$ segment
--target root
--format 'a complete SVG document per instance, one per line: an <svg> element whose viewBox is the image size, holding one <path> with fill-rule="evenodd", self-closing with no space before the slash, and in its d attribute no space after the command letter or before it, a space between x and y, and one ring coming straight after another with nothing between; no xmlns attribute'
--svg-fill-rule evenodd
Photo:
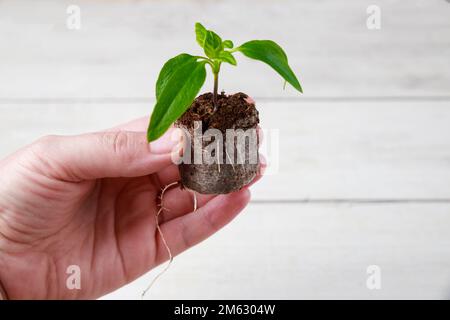
<svg viewBox="0 0 450 320"><path fill-rule="evenodd" d="M161 190L160 199L159 209L155 216L155 222L157 230L166 249L168 254L169 259L167 264L165 268L158 274L156 276L151 282L146 289L142 292L141 296L141 300L145 298L146 293L151 289L154 284L170 267L173 261L173 256L169 246L168 245L159 224L159 216L164 210L169 211L169 210L164 207L163 202L164 193L170 188L176 185L180 182L173 182L166 186Z"/></svg>
<svg viewBox="0 0 450 320"><path fill-rule="evenodd" d="M217 154L216 160L217 159L218 171L220 174L221 169L220 165L220 161L219 157L218 152L216 152Z"/></svg>
<svg viewBox="0 0 450 320"><path fill-rule="evenodd" d="M225 148L225 153L228 159L229 160L232 167L233 171L235 171L235 168L233 163L234 161L234 159L231 159L231 158L226 149Z"/></svg>
<svg viewBox="0 0 450 320"><path fill-rule="evenodd" d="M167 243L164 235L160 227L159 222L159 217L161 213L165 210L170 211L169 209L165 208L163 204L164 194L168 189L179 184L179 182L174 182L169 184L162 189L159 198L161 202L157 205L160 207L158 211L155 216L155 222L156 228L161 239L168 254L169 259L167 264L162 271L155 276L155 277L147 287L141 294L141 300L143 300L146 294L153 286L156 282L170 267L173 261L173 255ZM193 193L193 199L194 213L197 209L197 196L194 190L188 190Z"/></svg>

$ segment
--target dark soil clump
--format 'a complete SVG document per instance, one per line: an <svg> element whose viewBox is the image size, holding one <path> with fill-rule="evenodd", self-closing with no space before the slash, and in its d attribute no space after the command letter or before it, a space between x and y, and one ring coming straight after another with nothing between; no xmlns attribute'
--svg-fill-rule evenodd
<svg viewBox="0 0 450 320"><path fill-rule="evenodd" d="M243 93L238 93L228 96L222 92L217 98L217 109L214 113L213 98L213 93L205 93L196 98L190 107L177 122L178 123L188 128L192 128L194 121L202 121L202 127L204 131L210 128L220 129L223 133L227 129L244 129L255 128L259 122L258 112L254 104L247 101L248 96Z"/></svg>

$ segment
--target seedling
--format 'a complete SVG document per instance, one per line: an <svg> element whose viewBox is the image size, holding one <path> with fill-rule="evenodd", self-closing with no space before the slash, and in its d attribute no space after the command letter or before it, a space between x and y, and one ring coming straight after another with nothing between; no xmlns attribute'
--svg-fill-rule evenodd
<svg viewBox="0 0 450 320"><path fill-rule="evenodd" d="M155 140L165 133L173 123L182 116L191 105L205 82L206 76L206 65L210 66L214 78L213 99L212 97L213 112L217 112L218 106L218 82L222 63L228 63L236 67L237 63L234 54L239 52L252 59L262 61L270 66L298 91L302 92L301 85L289 65L287 56L282 48L272 40L253 40L236 47L231 40L224 40L214 32L205 28L202 24L196 22L195 27L196 39L201 48L203 48L205 56L182 53L167 61L161 70L156 85L156 100L147 133L148 142Z"/></svg>
<svg viewBox="0 0 450 320"><path fill-rule="evenodd" d="M259 119L255 104L243 92L228 96L223 93L218 94L218 81L222 63L237 64L234 54L239 52L250 58L264 62L270 66L298 91L302 92L301 85L289 65L287 56L281 47L271 40L253 40L236 47L231 40L224 40L214 32L206 29L202 24L195 23L196 42L203 48L205 56L199 56L182 53L167 61L161 70L156 85L156 101L147 132L148 142L158 139L173 124L186 130L190 137L185 145L196 148L192 138L201 146L201 153L211 151L218 159L217 163L180 163L179 168L181 181L173 182L162 189L160 197L160 209L156 215L156 226L169 255L169 264L152 282L143 293L142 298L160 275L169 267L173 257L159 225L159 216L164 210L163 197L166 190L179 184L193 191L194 203L194 212L197 208L197 200L195 191L207 194L216 194L227 193L238 190L254 179L259 169L259 156L254 163L245 157L244 162L234 163L234 151L238 149L239 142L235 144L235 136L215 137L215 142L221 141L225 144L218 143L212 150L203 138L199 142L195 136L195 122L200 120L200 124L222 133L231 128L241 131L252 131L256 136L256 129ZM214 79L213 92L204 94L196 98L206 79L206 65L210 66ZM244 139L242 144L246 153L253 141ZM224 153L228 159L233 158L231 163L221 161ZM259 141L257 137L253 142L257 152ZM225 142L231 145L232 157L228 153L229 149Z"/></svg>

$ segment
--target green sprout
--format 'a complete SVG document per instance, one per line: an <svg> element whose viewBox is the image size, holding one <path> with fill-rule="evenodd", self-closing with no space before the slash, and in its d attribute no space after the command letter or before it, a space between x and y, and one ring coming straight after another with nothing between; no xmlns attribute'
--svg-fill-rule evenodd
<svg viewBox="0 0 450 320"><path fill-rule="evenodd" d="M201 23L195 23L196 40L203 49L206 56L196 56L184 53L178 55L166 62L161 70L156 83L156 101L150 121L147 133L148 141L153 141L162 136L175 121L180 118L193 102L204 83L206 78L206 65L210 66L214 77L213 100L214 112L217 108L218 83L221 66L223 62L236 66L237 62L233 54L238 51L250 58L264 62L270 66L298 91L302 92L301 86L297 78L289 66L287 56L281 47L272 40L251 40L235 48L232 40L224 40L214 32L205 28Z"/></svg>

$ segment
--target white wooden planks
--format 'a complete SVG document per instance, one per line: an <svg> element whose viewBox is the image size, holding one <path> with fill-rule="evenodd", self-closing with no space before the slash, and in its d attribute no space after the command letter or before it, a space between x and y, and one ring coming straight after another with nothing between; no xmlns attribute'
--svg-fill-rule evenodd
<svg viewBox="0 0 450 320"><path fill-rule="evenodd" d="M37 2L5 0L0 3L0 158L43 134L72 134L104 128L150 113L155 80L162 65L168 58L180 52L200 52L194 41L193 23L199 21L238 43L255 38L273 38L286 49L294 70L299 72L305 94L300 96L290 88L282 91L282 82L267 66L238 57L239 68L224 67L220 86L228 92L243 91L257 98L263 128L280 129L280 171L276 174L267 176L253 188L253 202L237 220L218 235L176 259L172 269L157 283L148 298L448 298L450 290L450 195L450 5L444 0L376 1L381 10L382 26L377 32L366 29L367 6L375 3L369 0L335 1L294 0L276 1L133 1L107 2L46 0ZM154 276L154 272L106 297L111 298L138 298L142 290ZM82 11L82 30L74 32L65 28L66 10L69 4L78 4ZM382 271L382 291L370 291L365 286L367 265L378 264Z"/></svg>
<svg viewBox="0 0 450 320"><path fill-rule="evenodd" d="M449 298L450 288L450 240L448 229L450 222L450 205L397 204L369 205L272 205L252 205L233 222L206 242L175 258L172 268L157 282L147 298L152 299L176 298L185 299L310 299L314 298L335 299L382 299L405 298L416 299ZM138 298L140 293L159 271L155 270L106 298ZM366 270L371 264L381 267L381 290L369 290L366 285L367 275Z"/></svg>
<svg viewBox="0 0 450 320"><path fill-rule="evenodd" d="M195 21L200 20L227 38L232 38L238 44L254 38L267 38L276 40L286 49L292 66L300 75L306 96L450 96L450 18L450 5L444 0L422 1L396 1L382 0L375 2L381 9L381 30L368 30L366 26L367 8L374 1L356 0L342 2L305 0L267 1L123 1L119 2L65 1L49 0L36 2L7 0L0 3L0 82L0 98L75 97L154 97L154 83L162 64L170 57L181 52L201 52L194 40L193 27ZM220 87L230 92L243 90L254 96L298 96L290 87L283 93L281 79L266 66L239 56L239 68L224 66ZM82 30L76 31L66 29L67 7L71 3L81 7Z"/></svg>

